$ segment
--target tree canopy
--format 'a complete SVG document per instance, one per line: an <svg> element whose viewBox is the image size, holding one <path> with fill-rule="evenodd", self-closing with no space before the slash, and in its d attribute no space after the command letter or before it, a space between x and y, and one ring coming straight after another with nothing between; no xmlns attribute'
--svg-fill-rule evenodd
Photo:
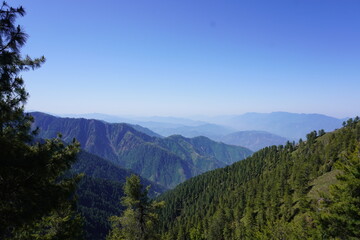
<svg viewBox="0 0 360 240"><path fill-rule="evenodd" d="M112 229L107 239L112 240L126 239L127 240L145 240L158 239L155 233L155 227L158 217L156 210L161 207L164 203L153 201L148 198L148 188L144 188L140 182L140 178L136 175L132 175L128 177L124 186L124 191L125 195L122 199L122 204L127 208L120 217L116 216L111 217L110 220L112 224Z"/></svg>
<svg viewBox="0 0 360 240"><path fill-rule="evenodd" d="M23 7L14 8L3 2L0 9L0 167L0 239L28 239L29 235L34 236L38 233L42 236L64 236L65 228L53 228L57 224L67 222L77 222L74 226L75 229L78 223L69 203L78 177L63 179L63 174L75 160L79 147L78 143L74 140L72 144L65 145L60 138L49 140L36 139L36 131L31 130L32 117L24 112L24 105L28 98L21 72L40 67L45 61L45 57L33 58L27 56L23 57L20 51L28 37L21 26L15 24L16 19L25 15L25 11ZM56 224L50 224L56 220Z"/></svg>

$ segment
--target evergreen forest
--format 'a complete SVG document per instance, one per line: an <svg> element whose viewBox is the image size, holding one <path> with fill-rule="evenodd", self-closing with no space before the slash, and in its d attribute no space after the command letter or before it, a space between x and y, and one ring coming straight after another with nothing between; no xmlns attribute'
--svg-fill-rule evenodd
<svg viewBox="0 0 360 240"><path fill-rule="evenodd" d="M288 142L285 146L281 145L264 148L246 159L224 168L211 171L189 180L172 190L161 195L158 199L167 202L161 213L161 230L165 239L357 239L360 235L360 178L360 122L358 117L347 121L341 129L329 133L313 131L307 135L306 141L300 140L298 144Z"/></svg>
<svg viewBox="0 0 360 240"><path fill-rule="evenodd" d="M163 137L143 127L123 123L111 124L102 121L54 117L43 113L26 113L24 108L29 96L22 76L23 72L40 68L46 61L45 57L33 58L22 54L21 50L28 38L22 27L16 24L17 18L25 15L24 7L12 7L3 1L0 11L0 239L9 240L93 239L98 240L225 240L252 239L360 239L360 117L347 119L340 128L330 132L315 130L307 134L306 139L266 147L254 152L246 148L214 141L202 136L188 138L178 135ZM232 137L239 138L239 133Z"/></svg>

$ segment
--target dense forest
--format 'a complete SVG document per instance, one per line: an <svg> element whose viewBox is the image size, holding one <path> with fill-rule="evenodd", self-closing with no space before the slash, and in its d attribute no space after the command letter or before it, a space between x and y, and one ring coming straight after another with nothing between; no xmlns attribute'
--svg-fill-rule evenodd
<svg viewBox="0 0 360 240"><path fill-rule="evenodd" d="M21 75L23 71L36 69L45 62L45 58L23 57L20 51L28 37L21 27L15 24L16 18L25 14L23 7L13 8L4 2L0 9L0 204L0 239L36 239L40 240L59 239L93 239L162 240L283 239L360 239L360 117L347 120L340 129L327 133L323 130L310 132L304 140L263 148L240 162L235 160L250 154L249 150L214 142L205 137L187 138L177 135L164 138L146 135L125 124L111 126L99 121L89 121L95 128L84 130L87 134L93 130L107 129L101 133L104 139L93 135L85 140L100 151L106 151L100 147L111 149L106 154L118 157L115 145L106 145L99 139L118 140L119 147L141 146L127 151L122 161L133 163L146 152L159 167L168 159L158 158L162 154L176 159L175 164L188 162L189 166L203 168L204 172L220 161L225 167L210 171L189 179L170 190L147 179L133 174L134 169L125 169L111 159L105 159L87 152L80 150L81 137L77 140L69 133L75 129L67 128L64 137L51 129L55 135L41 136L38 129L33 126L34 118L23 110L28 97ZM149 160L142 167L152 175L154 168ZM175 168L167 160L167 169ZM182 181L168 185L172 187ZM65 124L75 124L67 120ZM81 132L81 127L74 130Z"/></svg>
<svg viewBox="0 0 360 240"><path fill-rule="evenodd" d="M110 162L95 155L82 151L77 155L77 160L71 167L70 171L67 172L66 175L79 174L84 174L84 175L77 185L76 190L77 199L76 203L77 207L77 211L83 218L83 226L85 239L104 239L110 230L110 226L109 217L120 214L124 208L120 203L120 199L124 196L123 189L126 179L135 173L119 167ZM149 197L154 198L167 190L163 187L143 178L140 178L142 185L151 187L148 193Z"/></svg>
<svg viewBox="0 0 360 240"><path fill-rule="evenodd" d="M307 139L296 144L288 142L285 146L278 146L268 147L254 153L251 157L227 167L209 172L193 178L160 196L159 200L165 201L166 205L161 214L161 227L164 239L300 239L325 239L329 238L354 239L360 236L360 180L360 157L359 153L360 141L360 123L358 117L347 121L343 128L330 133L312 131L307 135Z"/></svg>

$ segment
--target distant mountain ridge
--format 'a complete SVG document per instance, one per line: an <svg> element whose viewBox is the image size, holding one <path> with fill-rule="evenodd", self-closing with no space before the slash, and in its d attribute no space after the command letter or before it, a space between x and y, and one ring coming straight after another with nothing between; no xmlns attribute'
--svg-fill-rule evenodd
<svg viewBox="0 0 360 240"><path fill-rule="evenodd" d="M111 122L128 122L132 124L137 124L147 128L161 135L166 136L178 134L188 137L205 136L217 141L226 135L238 131L264 131L281 136L292 141L297 141L301 138L305 138L306 134L314 130L318 130L323 129L328 132L336 129L342 127L342 123L349 118L340 119L320 114L310 114L283 112L261 113L252 112L239 115L229 115L213 117L202 117L195 120L181 118L163 117L139 117L132 119L129 117L122 117L100 114L83 114L74 116L82 116L86 118L96 118Z"/></svg>
<svg viewBox="0 0 360 240"><path fill-rule="evenodd" d="M35 117L34 127L38 127L41 129L39 137L44 138L50 138L55 137L58 133L62 133L63 139L68 142L75 138L79 141L83 149L89 152L109 160L118 165L130 169L143 177L169 188L173 187L191 177L199 174L243 159L252 154L251 150L241 147L228 145L221 143L217 143L207 138L203 138L196 140L192 140L184 138L173 138L175 137L164 138L152 137L136 130L130 124L112 124L97 120L66 118L61 118L42 113L36 112L31 114Z"/></svg>
<svg viewBox="0 0 360 240"><path fill-rule="evenodd" d="M267 147L273 145L285 145L288 140L288 139L285 138L274 134L263 131L241 131L233 133L232 133L222 137L219 141L229 144L241 146L251 149L253 151L257 151L265 147Z"/></svg>
<svg viewBox="0 0 360 240"><path fill-rule="evenodd" d="M204 136L216 141L220 139L224 135L232 133L236 131L236 129L215 124L214 124L206 123L208 124L204 124L196 126L190 126L170 127L166 128L161 126L155 127L148 126L149 128L158 133L164 136L179 135L192 138L193 137Z"/></svg>
<svg viewBox="0 0 360 240"><path fill-rule="evenodd" d="M232 116L227 116L211 119L215 123L220 124L237 129L241 131L250 130L266 131L286 138L290 140L298 140L306 137L306 134L314 130L318 130L323 129L328 132L342 127L343 119L339 119L320 114L303 114L283 112L273 112L271 113L247 113L242 115Z"/></svg>

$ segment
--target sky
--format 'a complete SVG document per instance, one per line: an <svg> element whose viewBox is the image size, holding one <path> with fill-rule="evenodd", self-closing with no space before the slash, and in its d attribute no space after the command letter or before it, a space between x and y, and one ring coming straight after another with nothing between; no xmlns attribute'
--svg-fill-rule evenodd
<svg viewBox="0 0 360 240"><path fill-rule="evenodd" d="M101 1L79 0L42 0L20 1L7 1L12 6L22 5L27 11L26 16L17 20L30 37L22 52L33 57L45 56L47 61L41 68L34 71L22 73L30 97L25 109L60 114L102 113L116 115L159 116L229 115L251 112L266 112L283 111L299 113L318 113L341 118L360 115L360 1L356 0L262 0L105 0Z"/></svg>

